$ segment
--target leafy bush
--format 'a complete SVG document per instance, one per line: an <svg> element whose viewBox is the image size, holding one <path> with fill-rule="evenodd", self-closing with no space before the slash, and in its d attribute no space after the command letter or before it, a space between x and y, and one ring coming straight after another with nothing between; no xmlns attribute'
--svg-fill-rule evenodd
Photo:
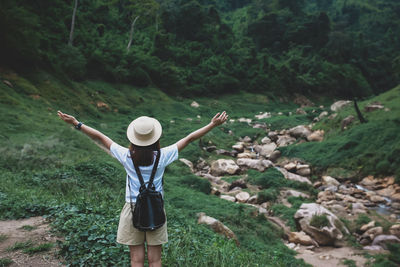
<svg viewBox="0 0 400 267"><path fill-rule="evenodd" d="M258 193L257 198L259 203L261 203L269 201L274 201L276 200L278 195L278 191L275 189L265 189L267 190L263 190L259 192Z"/></svg>
<svg viewBox="0 0 400 267"><path fill-rule="evenodd" d="M311 219L310 224L310 225L315 227L318 228L322 228L326 226L330 226L330 223L326 215L324 214L314 214Z"/></svg>
<svg viewBox="0 0 400 267"><path fill-rule="evenodd" d="M204 178L200 178L193 175L189 175L182 178L182 184L183 184L193 189L197 190L206 194L209 194L211 191L211 184L208 180Z"/></svg>

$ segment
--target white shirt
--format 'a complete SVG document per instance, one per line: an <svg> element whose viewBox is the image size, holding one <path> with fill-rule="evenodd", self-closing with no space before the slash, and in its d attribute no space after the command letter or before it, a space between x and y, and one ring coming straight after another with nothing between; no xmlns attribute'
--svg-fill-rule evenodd
<svg viewBox="0 0 400 267"><path fill-rule="evenodd" d="M134 167L130 156L129 149L121 146L114 142L113 142L110 149L112 156L116 158L124 167L127 174L126 181L126 202L136 202L136 198L139 193L140 183ZM163 193L162 179L165 169L165 167L177 159L178 159L178 149L176 143L167 147L161 148L161 153L156 173L153 182L157 191ZM149 181L151 173L155 160L155 155L154 157L153 164L146 166L139 166L139 168L145 183ZM131 190L132 196L129 192L128 181L128 176L130 177L130 182Z"/></svg>

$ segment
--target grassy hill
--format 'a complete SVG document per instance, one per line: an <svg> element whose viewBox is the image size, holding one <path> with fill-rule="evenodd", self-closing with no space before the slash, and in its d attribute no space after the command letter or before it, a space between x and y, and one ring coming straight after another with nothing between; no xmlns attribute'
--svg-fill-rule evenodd
<svg viewBox="0 0 400 267"><path fill-rule="evenodd" d="M155 88L137 88L126 85L89 81L78 83L59 80L45 72L27 76L21 76L15 73L3 71L0 77L13 85L0 84L1 95L0 106L2 129L0 139L1 144L0 155L1 176L0 189L0 219L19 218L36 215L49 215L55 228L66 240L60 245L62 254L71 265L128 266L127 248L119 245L115 242L119 213L124 201L125 174L118 162L108 155L88 138L59 120L55 113L58 109L73 114L80 120L100 130L122 145L127 145L125 131L129 122L136 117L145 114L159 118L164 128L163 145L169 145L193 130L207 123L212 115L225 108L233 118L241 116L253 116L260 111L289 107L274 103L263 96L250 95L245 93L220 99L197 99L201 106L197 109L190 107L191 99L171 98ZM163 250L163 261L166 266L229 266L299 266L305 264L294 258L294 252L286 248L280 240L281 233L262 217L254 216L251 209L242 205L225 201L199 191L207 181L196 177L179 161L168 167L165 176L166 202L170 240ZM212 142L223 148L229 148L241 135L262 133L260 129L245 127L240 124L221 127L208 134L202 142ZM216 234L205 226L197 225L197 212L203 212L220 220L235 232L241 243L240 247ZM180 156L194 160L207 153L199 148L197 142L188 147ZM228 130L234 131L235 136L228 135Z"/></svg>

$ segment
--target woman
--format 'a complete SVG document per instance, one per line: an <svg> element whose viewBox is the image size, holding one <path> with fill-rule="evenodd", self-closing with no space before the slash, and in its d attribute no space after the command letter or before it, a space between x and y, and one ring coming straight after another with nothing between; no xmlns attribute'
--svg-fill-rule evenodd
<svg viewBox="0 0 400 267"><path fill-rule="evenodd" d="M161 266L161 254L162 244L168 242L167 227L167 223L154 231L142 232L133 227L130 201L134 203L139 192L140 184L133 165L133 161L138 166L145 182L149 180L156 155L156 151L160 151L160 157L156 173L154 177L154 183L156 190L163 194L163 185L162 178L164 173L165 167L174 161L178 158L178 153L190 143L203 136L215 127L222 124L227 120L228 116L225 111L214 116L209 124L197 130L170 146L160 149L160 145L159 141L162 131L161 125L156 119L144 116L138 118L132 121L127 129L127 136L131 144L128 149L113 142L110 138L98 131L88 126L83 124L70 115L58 111L58 116L67 123L74 125L76 129L80 130L93 139L99 140L124 167L127 173L126 186L126 202L121 212L117 236L117 242L129 246L130 250L131 262L131 267L143 266L145 257L145 241L147 245L147 256L150 267L156 267ZM130 189L128 186L128 181L130 181Z"/></svg>

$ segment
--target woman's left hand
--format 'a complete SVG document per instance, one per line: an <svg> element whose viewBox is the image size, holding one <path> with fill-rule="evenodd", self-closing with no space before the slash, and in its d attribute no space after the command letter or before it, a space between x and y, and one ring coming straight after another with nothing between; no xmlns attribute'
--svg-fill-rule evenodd
<svg viewBox="0 0 400 267"><path fill-rule="evenodd" d="M69 115L65 113L63 113L60 111L57 112L57 113L60 118L64 121L70 124L77 125L79 123L74 116Z"/></svg>

